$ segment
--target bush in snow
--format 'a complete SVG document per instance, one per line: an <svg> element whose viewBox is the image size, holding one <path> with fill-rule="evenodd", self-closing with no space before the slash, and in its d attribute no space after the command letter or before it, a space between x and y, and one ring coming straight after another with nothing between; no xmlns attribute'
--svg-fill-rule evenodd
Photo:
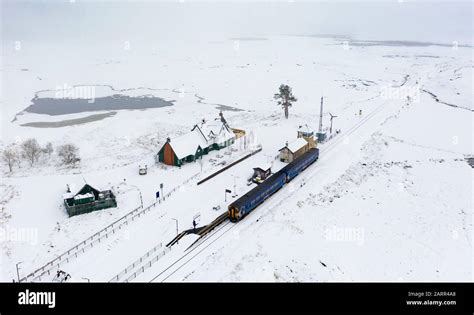
<svg viewBox="0 0 474 315"><path fill-rule="evenodd" d="M2 160L8 165L10 173L11 172L13 171L13 165L18 162L19 157L17 151L11 146L3 150L2 156Z"/></svg>
<svg viewBox="0 0 474 315"><path fill-rule="evenodd" d="M51 142L48 142L44 148L43 147L43 152L48 154L48 156L52 156L51 155L53 152L54 151L53 146Z"/></svg>
<svg viewBox="0 0 474 315"><path fill-rule="evenodd" d="M79 153L79 149L73 144L66 144L59 146L57 149L57 153L60 158L61 158L62 162L62 164L67 165L72 165L80 161L80 159L78 155Z"/></svg>
<svg viewBox="0 0 474 315"><path fill-rule="evenodd" d="M22 156L29 161L29 162L32 167L34 163L38 161L39 157L42 152L42 150L39 144L36 139L32 138L25 140L21 145L22 152Z"/></svg>

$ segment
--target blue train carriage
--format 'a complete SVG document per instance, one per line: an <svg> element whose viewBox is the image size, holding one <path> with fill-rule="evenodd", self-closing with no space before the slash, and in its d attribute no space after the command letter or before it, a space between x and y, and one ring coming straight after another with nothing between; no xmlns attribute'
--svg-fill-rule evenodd
<svg viewBox="0 0 474 315"><path fill-rule="evenodd" d="M228 217L232 222L236 222L240 220L247 214L254 209L259 205L264 202L264 200L270 196L278 190L285 184L286 180L286 175L282 173L277 172L261 184L254 188L234 202L228 206Z"/></svg>
<svg viewBox="0 0 474 315"><path fill-rule="evenodd" d="M311 148L310 150L290 163L279 171L278 173L284 173L286 176L286 182L289 182L310 165L316 161L319 157L319 148Z"/></svg>
<svg viewBox="0 0 474 315"><path fill-rule="evenodd" d="M263 202L270 196L282 187L319 158L319 148L313 148L290 163L265 181L228 206L228 217L233 222L237 222Z"/></svg>

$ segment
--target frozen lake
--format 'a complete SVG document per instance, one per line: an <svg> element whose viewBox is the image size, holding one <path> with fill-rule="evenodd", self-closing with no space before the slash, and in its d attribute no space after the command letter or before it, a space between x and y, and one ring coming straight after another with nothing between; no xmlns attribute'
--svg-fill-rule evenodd
<svg viewBox="0 0 474 315"><path fill-rule="evenodd" d="M173 101L167 101L159 97L151 96L144 96L134 97L117 94L112 96L100 97L92 99L78 98L40 98L36 97L32 100L32 104L24 110L31 113L53 115L62 115L79 113L84 112L111 110L127 110L155 108L165 107L173 105Z"/></svg>

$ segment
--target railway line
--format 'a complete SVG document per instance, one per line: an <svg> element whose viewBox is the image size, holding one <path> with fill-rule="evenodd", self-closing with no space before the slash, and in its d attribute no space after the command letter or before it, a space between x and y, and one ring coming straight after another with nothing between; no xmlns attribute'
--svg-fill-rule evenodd
<svg viewBox="0 0 474 315"><path fill-rule="evenodd" d="M236 227L236 224L232 224L229 220L225 220L219 225L215 225L214 228L210 234L205 234L185 250L185 253L171 264L161 271L148 282L163 282L173 275L197 256L231 230Z"/></svg>
<svg viewBox="0 0 474 315"><path fill-rule="evenodd" d="M230 231L237 224L231 224L230 228L226 228L231 223L229 219L224 219L225 213L217 218L210 224L202 228L201 233L201 237L188 247L183 255L151 279L149 282L165 281L189 263L189 262ZM342 133L328 144L322 151L323 157L319 160L327 160L327 153L331 151L347 139L352 134L365 124L372 118L383 110L390 101L386 101L378 106L368 114L346 131ZM271 200L278 196L280 200L276 203L271 205L260 218L266 215L270 211L281 204L296 193L297 189L284 195L283 198L281 194L275 193L266 200ZM309 183L318 172L318 168L314 164L309 166L304 172L306 174L305 178ZM247 215L256 214L258 209L256 209ZM215 231L206 236L209 233L214 230Z"/></svg>

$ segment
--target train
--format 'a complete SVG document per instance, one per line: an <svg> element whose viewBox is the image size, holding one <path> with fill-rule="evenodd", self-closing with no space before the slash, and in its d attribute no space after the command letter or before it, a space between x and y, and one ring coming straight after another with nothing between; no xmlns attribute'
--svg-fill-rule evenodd
<svg viewBox="0 0 474 315"><path fill-rule="evenodd" d="M313 163L319 159L319 148L311 148L305 153L291 162L276 173L272 175L262 183L248 192L228 206L228 218L233 222L238 222L272 195L292 180Z"/></svg>

